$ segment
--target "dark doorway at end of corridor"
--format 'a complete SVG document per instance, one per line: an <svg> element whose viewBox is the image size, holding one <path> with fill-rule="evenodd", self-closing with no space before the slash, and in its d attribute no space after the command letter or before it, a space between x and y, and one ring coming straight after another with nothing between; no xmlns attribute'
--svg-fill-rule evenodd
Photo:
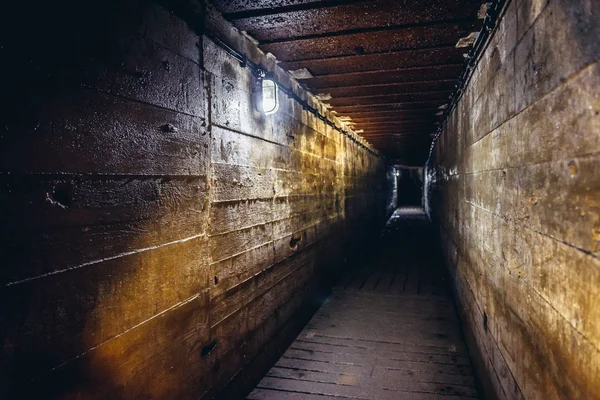
<svg viewBox="0 0 600 400"><path fill-rule="evenodd" d="M423 205L423 191L424 175L423 168L417 167L413 167L395 166L396 200L397 198L396 207L400 208L405 207L419 207Z"/></svg>

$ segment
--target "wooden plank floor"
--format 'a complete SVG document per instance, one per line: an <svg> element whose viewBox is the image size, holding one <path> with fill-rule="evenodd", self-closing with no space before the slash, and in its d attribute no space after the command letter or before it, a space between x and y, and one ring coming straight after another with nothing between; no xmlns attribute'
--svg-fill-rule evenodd
<svg viewBox="0 0 600 400"><path fill-rule="evenodd" d="M439 253L424 216L419 209L402 209L395 212L382 235L379 246L340 279L330 296L293 343L246 399L258 400L371 399L375 400L398 399L417 400L434 399L449 400L478 398L470 363L452 300L449 294L445 272L439 263Z"/></svg>

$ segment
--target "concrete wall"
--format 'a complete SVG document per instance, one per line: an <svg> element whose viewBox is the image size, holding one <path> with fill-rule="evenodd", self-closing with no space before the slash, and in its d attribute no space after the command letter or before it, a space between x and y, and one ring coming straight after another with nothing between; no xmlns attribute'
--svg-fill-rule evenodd
<svg viewBox="0 0 600 400"><path fill-rule="evenodd" d="M133 0L124 2L51 3L9 10L13 41L2 46L2 60L8 60L5 98L10 100L0 136L0 209L2 277L0 336L2 344L0 397L10 398L119 398L194 399L211 397L273 338L294 332L290 317L313 302L333 272L343 267L351 252L385 217L386 188L384 163L283 96L279 112L269 118L254 112L250 94L251 74L205 37L198 35L203 20L202 9L176 9L189 17L189 24L155 3ZM227 41L266 66L302 96L319 105L251 44L212 13L207 24ZM270 357L277 357L277 341L266 350Z"/></svg>
<svg viewBox="0 0 600 400"><path fill-rule="evenodd" d="M592 0L512 0L457 107L452 112L443 133L436 144L433 162L432 207L440 224L446 259L454 278L461 310L472 334L471 339L490 378L492 391L501 399L600 399L600 222L600 71L600 2Z"/></svg>

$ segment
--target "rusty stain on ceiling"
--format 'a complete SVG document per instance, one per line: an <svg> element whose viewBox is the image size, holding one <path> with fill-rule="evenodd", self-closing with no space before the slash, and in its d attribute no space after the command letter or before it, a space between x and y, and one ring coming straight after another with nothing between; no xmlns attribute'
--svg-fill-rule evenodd
<svg viewBox="0 0 600 400"><path fill-rule="evenodd" d="M440 120L439 111L447 104L462 71L465 48L457 48L457 42L470 47L470 35L481 28L481 10L486 1L478 0L233 0L212 0L215 6L235 26L257 40L260 48L275 55L282 68L293 72L298 81L315 94L326 94L328 104L341 115L350 117L359 134L390 159L406 165L422 165L426 160L432 136Z"/></svg>

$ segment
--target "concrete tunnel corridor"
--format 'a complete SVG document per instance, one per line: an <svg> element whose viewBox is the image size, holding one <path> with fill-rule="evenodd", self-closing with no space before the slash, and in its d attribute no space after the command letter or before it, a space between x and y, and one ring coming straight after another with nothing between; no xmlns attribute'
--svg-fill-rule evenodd
<svg viewBox="0 0 600 400"><path fill-rule="evenodd" d="M233 399L271 400L384 399L600 399L600 178L600 1L593 0L108 0L41 2L3 2L0 47L4 101L0 134L0 399Z"/></svg>

